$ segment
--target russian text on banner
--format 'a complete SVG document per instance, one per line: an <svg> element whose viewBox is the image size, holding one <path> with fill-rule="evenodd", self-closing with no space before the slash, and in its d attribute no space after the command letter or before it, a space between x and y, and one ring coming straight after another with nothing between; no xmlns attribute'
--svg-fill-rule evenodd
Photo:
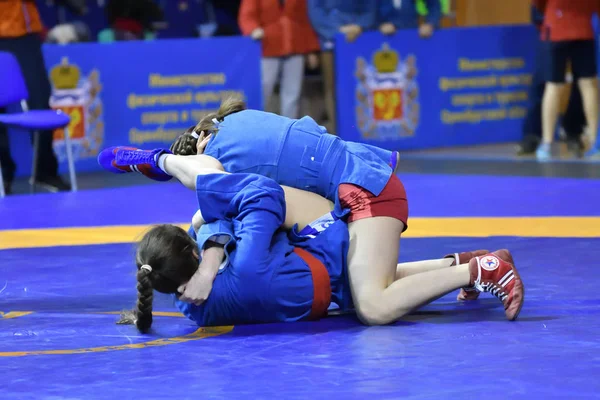
<svg viewBox="0 0 600 400"><path fill-rule="evenodd" d="M353 43L347 43L342 35L337 38L336 51L337 132L343 139L363 142L390 149L416 149L513 141L520 139L522 122L526 112L534 62L534 49L537 31L529 26L442 29L435 32L431 39L421 39L414 30L398 31L395 35L385 36L377 32L365 33Z"/></svg>
<svg viewBox="0 0 600 400"><path fill-rule="evenodd" d="M76 167L78 171L94 171L99 169L95 158L101 148L117 145L127 145L144 148L169 146L176 137L207 114L216 110L223 99L232 96L244 97L250 108L261 108L260 45L247 37L201 39L118 42L110 44L79 44L66 46L46 45L44 51L52 88L51 107L62 110L72 116L69 131L75 149ZM25 175L29 173L32 150L29 140L21 135L12 135L14 156L19 168L18 175ZM65 162L64 130L54 132L54 147L63 169Z"/></svg>

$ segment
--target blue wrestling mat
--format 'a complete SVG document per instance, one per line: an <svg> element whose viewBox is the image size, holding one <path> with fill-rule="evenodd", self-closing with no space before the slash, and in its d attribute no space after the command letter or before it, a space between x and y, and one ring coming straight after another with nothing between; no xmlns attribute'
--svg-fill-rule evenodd
<svg viewBox="0 0 600 400"><path fill-rule="evenodd" d="M187 223L194 210L194 195L174 184L167 184L50 195L8 197L0 202L0 346L0 399L272 399L370 399L534 398L600 398L600 298L597 287L600 271L600 182L592 180L537 178L421 175L402 175L407 188L412 221L401 247L401 262L437 258L454 251L507 248L512 251L526 288L525 305L517 322L506 322L500 301L485 294L476 302L458 303L453 292L393 325L382 327L363 327L354 316L337 316L314 322L224 327L201 329L177 313L169 298L157 294L152 334L141 336L133 326L115 324L120 310L131 308L136 300L133 239L149 224L162 222ZM148 199L166 206L157 208L143 202L122 203L124 198ZM114 199L121 199L119 207L112 207Z"/></svg>

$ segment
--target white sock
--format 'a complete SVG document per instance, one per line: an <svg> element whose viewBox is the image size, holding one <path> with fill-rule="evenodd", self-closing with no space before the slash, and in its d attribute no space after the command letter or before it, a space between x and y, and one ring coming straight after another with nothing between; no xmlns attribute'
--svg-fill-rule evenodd
<svg viewBox="0 0 600 400"><path fill-rule="evenodd" d="M170 154L163 154L159 156L157 164L160 169L166 174L171 175L166 171L165 166L165 161L168 156L170 156Z"/></svg>

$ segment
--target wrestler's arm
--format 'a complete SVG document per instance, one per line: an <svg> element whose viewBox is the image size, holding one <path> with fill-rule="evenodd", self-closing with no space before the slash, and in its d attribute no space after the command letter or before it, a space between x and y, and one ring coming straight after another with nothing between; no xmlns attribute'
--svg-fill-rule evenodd
<svg viewBox="0 0 600 400"><path fill-rule="evenodd" d="M269 266L270 247L275 232L281 228L286 213L283 189L271 179L255 174L235 174L215 173L197 176L196 191L199 205L199 209L194 218L195 222L189 230L194 230L199 220L201 226L199 232L189 232L196 240L200 249L204 249L205 256L210 253L210 258L205 261L203 257L200 267L187 284L180 300L199 305L206 301L212 289L213 282L222 264L223 254L213 246L206 248L206 243L211 243L216 237L225 239L220 244L224 244L235 239L236 260L242 260L236 264L237 273L247 273L254 274L264 272Z"/></svg>
<svg viewBox="0 0 600 400"><path fill-rule="evenodd" d="M269 254L273 237L281 227L285 218L286 208L284 193L281 187L274 181L261 175L251 174L213 174L215 175L198 176L197 189L200 210L203 220L212 225L219 224L212 232L224 232L228 229L233 232L229 235L232 241L235 236L236 259L243 260L252 260L249 266L255 271L261 268L261 260Z"/></svg>
<svg viewBox="0 0 600 400"><path fill-rule="evenodd" d="M224 246L230 240L233 235L233 230L229 224L218 222L211 224L204 224L200 210L197 211L192 219L192 223L188 230L188 235L198 243L198 250L201 255L201 260L197 272L187 284L183 294L180 296L179 300L199 305L207 299L212 289L212 284L221 266L226 265L228 261Z"/></svg>
<svg viewBox="0 0 600 400"><path fill-rule="evenodd" d="M286 212L285 221L283 225L284 229L292 229L297 223L300 230L311 222L333 210L333 203L317 194L289 187L282 186L285 194L286 208ZM182 184L192 190L197 191L196 183L198 175L219 174L228 174L218 160L212 157L204 155L188 156L167 155L164 163L166 172L178 179Z"/></svg>
<svg viewBox="0 0 600 400"><path fill-rule="evenodd" d="M213 283L221 266L227 262L225 251L223 245L209 246L203 250L202 258L198 270L186 284L183 292L179 298L180 301L200 305L207 300L212 290Z"/></svg>
<svg viewBox="0 0 600 400"><path fill-rule="evenodd" d="M207 278L212 276L211 282L215 277L220 267L226 260L226 255L224 247L233 234L233 230L229 227L223 224L213 224L213 226L207 226L203 220L200 209L198 210L192 218L192 223L188 230L188 235L197 242L199 251L202 255L199 267Z"/></svg>
<svg viewBox="0 0 600 400"><path fill-rule="evenodd" d="M206 225L200 209L193 217L189 233L198 243L199 249L203 253L198 270L186 285L184 292L180 297L181 301L198 305L207 300L212 290L213 283L221 267L228 264L227 255L223 246L233 237L233 227L225 221ZM287 208L291 203L291 207L285 215L286 222L283 227L292 228L297 222L300 230L308 223L329 212L334 205L325 199L315 194L288 187L282 187ZM210 199L200 194L199 201L210 204ZM244 222L245 226L252 225L247 217ZM278 187L274 181L268 180L273 186ZM264 224L265 220L258 219L260 223ZM268 178L260 177L259 182Z"/></svg>

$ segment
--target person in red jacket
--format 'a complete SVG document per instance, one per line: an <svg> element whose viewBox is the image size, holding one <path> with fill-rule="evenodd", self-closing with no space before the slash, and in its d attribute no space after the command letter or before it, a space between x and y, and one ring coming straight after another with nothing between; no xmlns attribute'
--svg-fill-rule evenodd
<svg viewBox="0 0 600 400"><path fill-rule="evenodd" d="M588 157L597 153L596 146L596 141L598 126L598 111L599 103L598 99L596 49L592 19L593 14L600 12L600 0L533 0L533 4L544 16L544 23L541 30L542 40L547 41L548 60L546 74L546 85L542 105L542 120L543 140L536 153L538 160L544 161L551 157L550 147L553 141L556 124L560 110L561 97L565 83L567 64L570 62L574 79L576 79L581 92L586 119L588 123L587 131L583 138Z"/></svg>
<svg viewBox="0 0 600 400"><path fill-rule="evenodd" d="M242 0L238 20L242 33L262 42L262 80L264 105L268 104L276 84L280 83L281 109L281 114L290 118L298 118L300 97L303 82L305 57L319 50L318 38L309 21L306 4L306 0Z"/></svg>

